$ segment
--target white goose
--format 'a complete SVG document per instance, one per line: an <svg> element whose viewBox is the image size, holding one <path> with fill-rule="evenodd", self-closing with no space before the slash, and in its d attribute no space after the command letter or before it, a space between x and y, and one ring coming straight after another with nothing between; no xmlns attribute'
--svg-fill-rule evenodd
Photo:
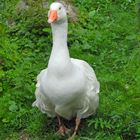
<svg viewBox="0 0 140 140"><path fill-rule="evenodd" d="M35 96L36 94L36 100L33 104L33 106L37 106L42 112L48 114L48 116L53 117L57 116L59 123L60 129L59 127L59 132L64 135L66 128L62 122L61 117L69 120L74 117L76 117L76 124L74 132L72 136L73 137L75 136L79 126L81 118L85 118L95 113L98 106L99 100L99 95L98 97L99 89L99 82L98 82L94 71L90 65L86 61L70 58L68 49L67 44L67 18L66 11L64 7L61 3L55 2L51 4L50 9L48 15L48 22L51 24L53 37L53 46L51 54L49 61L48 68L41 71L37 78L37 82Z"/></svg>

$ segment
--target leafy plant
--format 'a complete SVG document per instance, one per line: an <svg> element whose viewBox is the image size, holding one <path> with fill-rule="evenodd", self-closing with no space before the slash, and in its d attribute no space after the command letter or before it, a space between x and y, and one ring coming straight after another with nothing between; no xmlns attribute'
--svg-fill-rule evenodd
<svg viewBox="0 0 140 140"><path fill-rule="evenodd" d="M139 112L139 106L140 98L139 94L140 76L140 57L140 48L137 24L137 19L134 6L135 6L135 2L130 0L129 1L115 0L111 1L107 0L104 1L100 0L96 1L92 0L73 0L72 3L78 10L78 19L77 23L69 23L68 40L68 44L71 56L75 58L86 60L95 70L101 85L100 98L100 103L98 111L96 115L82 121L81 128L76 139L83 140L109 140L119 140L123 139L126 140L139 139L140 135ZM18 0L11 1L9 0L2 0L0 4L1 11L0 18L0 99L0 139L20 139L24 138L36 140L41 139L47 139L51 140L56 139L63 139L55 135L55 123L54 119L50 119L44 115L38 110L31 107L32 103L34 100L34 93L36 81L36 75L47 66L52 44L51 30L47 22L47 15L48 7L43 5L43 1L37 0L38 1L30 0L26 1L28 5L26 9L17 11L16 7ZM48 1L49 4L52 1Z"/></svg>

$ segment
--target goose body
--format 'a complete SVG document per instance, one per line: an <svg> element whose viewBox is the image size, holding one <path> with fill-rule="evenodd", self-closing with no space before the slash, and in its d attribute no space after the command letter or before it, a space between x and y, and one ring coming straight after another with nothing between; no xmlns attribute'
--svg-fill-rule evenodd
<svg viewBox="0 0 140 140"><path fill-rule="evenodd" d="M74 117L85 118L95 113L98 106L99 100L99 95L98 97L99 89L99 83L97 79L94 71L90 65L86 62L78 59L70 58L68 49L67 44L67 18L65 9L62 4L55 2L50 7L50 12L49 10L50 17L48 22L51 23L53 38L53 45L47 69L42 70L37 77L37 82L35 96L36 94L36 100L33 104L33 106L37 106L42 112L47 114L51 117L58 115L68 120ZM57 12L57 21L55 17L56 13L51 17L52 12Z"/></svg>
<svg viewBox="0 0 140 140"><path fill-rule="evenodd" d="M68 75L63 77L59 75L60 76L56 77L53 75L49 74L48 69L42 70L40 74L38 76L37 80L36 97L36 101L32 104L38 107L42 112L48 114L48 116L52 117L56 116L56 113L66 119L70 119L73 117L77 116L81 118L85 118L95 113L96 110L98 106L99 99L98 95L99 89L99 83L97 80L94 72L90 65L84 61L72 58L71 61L73 65L73 69L77 69L72 71Z"/></svg>

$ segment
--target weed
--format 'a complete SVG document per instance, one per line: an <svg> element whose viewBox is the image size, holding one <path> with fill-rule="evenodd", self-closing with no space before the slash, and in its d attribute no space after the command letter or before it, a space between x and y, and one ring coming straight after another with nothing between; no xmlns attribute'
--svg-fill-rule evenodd
<svg viewBox="0 0 140 140"><path fill-rule="evenodd" d="M78 140L122 140L135 140L140 138L140 112L139 114L140 102L140 67L140 44L138 43L140 40L138 33L137 22L135 10L135 2L130 0L111 0L98 1L92 0L73 0L72 3L78 9L78 22L69 24L68 40L68 44L71 56L72 57L86 60L95 70L101 85L100 98L100 105L97 114L83 121L77 137L75 138ZM0 139L21 139L23 138L36 140L41 139L55 140L60 139L55 133L55 123L54 119L50 119L38 110L31 107L31 105L34 100L34 94L36 79L36 75L47 66L48 61L51 49L51 30L47 22L47 8L42 8L42 1L28 1L29 8L22 11L15 10L18 0L8 1L3 0L0 4L1 11L0 18L0 99Z"/></svg>

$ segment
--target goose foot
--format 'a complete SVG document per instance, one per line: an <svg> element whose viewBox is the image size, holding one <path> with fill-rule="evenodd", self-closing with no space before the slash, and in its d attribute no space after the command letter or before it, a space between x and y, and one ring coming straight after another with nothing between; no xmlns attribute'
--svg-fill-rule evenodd
<svg viewBox="0 0 140 140"><path fill-rule="evenodd" d="M71 137L66 140L74 140L75 138L75 136L71 136Z"/></svg>
<svg viewBox="0 0 140 140"><path fill-rule="evenodd" d="M65 128L62 126L60 126L58 131L56 132L62 136L66 135L65 134Z"/></svg>
<svg viewBox="0 0 140 140"><path fill-rule="evenodd" d="M66 135L64 134L69 134L71 131L71 129L66 128L64 124L59 115L57 115L57 117L59 125L59 130L56 132L62 136Z"/></svg>
<svg viewBox="0 0 140 140"><path fill-rule="evenodd" d="M66 134L70 134L71 130L71 129L66 128L64 125L62 126L60 126L58 131L56 132L62 136L64 136Z"/></svg>

